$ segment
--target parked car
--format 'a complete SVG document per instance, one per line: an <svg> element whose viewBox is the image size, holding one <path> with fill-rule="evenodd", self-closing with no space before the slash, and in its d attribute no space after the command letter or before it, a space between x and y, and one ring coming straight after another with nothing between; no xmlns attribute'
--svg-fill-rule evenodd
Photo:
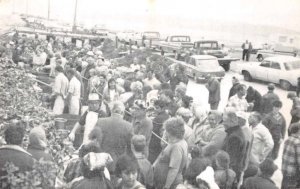
<svg viewBox="0 0 300 189"><path fill-rule="evenodd" d="M285 46L277 44L278 45L273 45L275 46L265 44L263 49L257 51L257 57L256 57L258 61L263 61L265 58L273 56L280 56L278 55L287 56L292 56L296 57L298 53L298 49L294 47Z"/></svg>
<svg viewBox="0 0 300 189"><path fill-rule="evenodd" d="M220 65L221 66L226 70L224 71L229 71L231 62L233 61L240 60L237 58L233 58L229 56L227 51L222 49L221 48L216 40L202 40L194 42L194 49L195 54L200 55L209 55L217 57Z"/></svg>
<svg viewBox="0 0 300 189"><path fill-rule="evenodd" d="M144 32L138 32L134 35L132 41L134 42L132 43L138 46L149 47L150 47L151 44L151 48L157 48L158 43L161 41L160 37L160 33L155 31L146 31Z"/></svg>
<svg viewBox="0 0 300 189"><path fill-rule="evenodd" d="M252 79L256 79L277 84L279 84L284 90L288 90L293 86L297 86L297 80L300 76L300 58L293 57L289 56L276 56L272 57L269 57L265 59L261 62L249 62L243 65L241 72L243 75L245 80L247 81L251 81Z"/></svg>
<svg viewBox="0 0 300 189"><path fill-rule="evenodd" d="M205 80L205 77L209 74L219 79L220 81L225 75L225 70L219 65L218 60L216 57L208 55L193 55L189 57L184 61L175 61L178 63L184 66L186 70L186 72L188 76L193 78L196 82L200 82Z"/></svg>
<svg viewBox="0 0 300 189"><path fill-rule="evenodd" d="M162 55L164 55L164 53L174 53L175 59L178 60L180 59L182 53L183 53L188 49L189 49L193 47L193 42L192 44L190 36L184 35L171 35L173 36L168 36L164 41L160 41L158 44L158 48L160 49Z"/></svg>

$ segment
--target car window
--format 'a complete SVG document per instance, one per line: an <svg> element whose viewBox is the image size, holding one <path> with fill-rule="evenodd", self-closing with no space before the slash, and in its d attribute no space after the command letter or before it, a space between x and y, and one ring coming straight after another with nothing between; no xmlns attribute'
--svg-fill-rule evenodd
<svg viewBox="0 0 300 189"><path fill-rule="evenodd" d="M260 65L260 66L265 67L270 67L270 61L263 61Z"/></svg>
<svg viewBox="0 0 300 189"><path fill-rule="evenodd" d="M280 64L276 62L272 62L270 67L274 69L279 69L280 71Z"/></svg>
<svg viewBox="0 0 300 189"><path fill-rule="evenodd" d="M300 69L300 61L299 60L297 61L288 62L284 63L284 65L286 70L296 70Z"/></svg>

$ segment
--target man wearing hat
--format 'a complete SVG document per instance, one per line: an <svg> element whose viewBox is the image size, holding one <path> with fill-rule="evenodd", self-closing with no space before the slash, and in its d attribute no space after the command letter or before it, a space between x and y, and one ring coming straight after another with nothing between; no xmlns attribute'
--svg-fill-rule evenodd
<svg viewBox="0 0 300 189"><path fill-rule="evenodd" d="M63 68L60 66L56 66L55 71L56 76L55 79L54 85L52 90L53 92L52 96L55 98L54 106L53 109L53 113L57 115L63 114L63 112L65 105L65 100L67 96L68 92L68 89L69 81L63 72Z"/></svg>
<svg viewBox="0 0 300 189"><path fill-rule="evenodd" d="M152 125L152 120L148 117L146 115L146 105L144 101L142 100L135 100L132 107L131 106L130 111L132 115L132 122L134 133L135 134L140 135L144 135L146 139L145 156L148 157L149 145L152 134L153 124Z"/></svg>
<svg viewBox="0 0 300 189"><path fill-rule="evenodd" d="M276 185L275 184L271 179L274 173L278 168L271 159L265 159L259 166L260 172L262 172L258 175L253 177L250 177L245 181L244 186L243 188L250 189L277 189Z"/></svg>
<svg viewBox="0 0 300 189"><path fill-rule="evenodd" d="M297 123L293 123L291 126L295 132L296 133L291 134L285 142L284 144L282 160L282 171L283 177L281 189L300 188L300 175L299 177L300 171L300 124L299 122Z"/></svg>
<svg viewBox="0 0 300 189"><path fill-rule="evenodd" d="M294 123L299 122L300 118L300 100L297 96L295 92L289 92L287 98L292 100L293 102L292 108L290 112L291 116L292 116L291 123L291 124Z"/></svg>
<svg viewBox="0 0 300 189"><path fill-rule="evenodd" d="M260 109L260 113L264 115L270 113L273 109L273 102L276 101L280 101L279 97L278 95L274 93L275 85L271 83L269 84L268 85L268 92L264 95L262 97Z"/></svg>

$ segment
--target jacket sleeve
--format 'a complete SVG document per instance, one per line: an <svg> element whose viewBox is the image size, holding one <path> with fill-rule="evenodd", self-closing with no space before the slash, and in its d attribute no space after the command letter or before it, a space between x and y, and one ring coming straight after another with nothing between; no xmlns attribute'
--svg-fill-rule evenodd
<svg viewBox="0 0 300 189"><path fill-rule="evenodd" d="M261 137L263 138L265 145L265 147L263 151L263 159L265 159L272 150L274 146L274 142L272 136L267 128L265 128L264 132L263 132Z"/></svg>

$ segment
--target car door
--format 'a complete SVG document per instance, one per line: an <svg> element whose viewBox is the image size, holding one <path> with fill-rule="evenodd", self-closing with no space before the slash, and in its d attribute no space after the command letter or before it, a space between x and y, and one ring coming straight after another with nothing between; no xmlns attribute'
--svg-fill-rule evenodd
<svg viewBox="0 0 300 189"><path fill-rule="evenodd" d="M255 74L255 78L260 79L258 80L268 81L268 72L270 68L271 62L267 60L264 60L258 67L258 68L254 70Z"/></svg>
<svg viewBox="0 0 300 189"><path fill-rule="evenodd" d="M268 81L274 83L279 83L279 81L281 74L282 70L281 66L278 62L272 61L270 65L270 69L268 71Z"/></svg>

